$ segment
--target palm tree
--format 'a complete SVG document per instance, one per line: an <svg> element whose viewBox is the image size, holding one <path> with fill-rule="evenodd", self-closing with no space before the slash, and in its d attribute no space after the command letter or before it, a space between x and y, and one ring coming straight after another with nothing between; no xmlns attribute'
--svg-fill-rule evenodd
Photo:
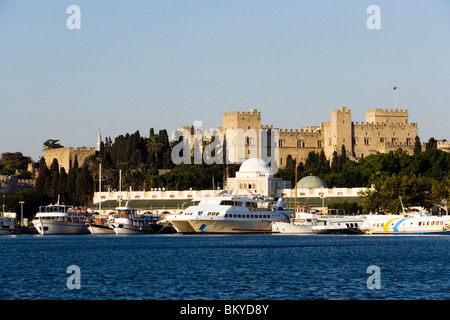
<svg viewBox="0 0 450 320"><path fill-rule="evenodd" d="M158 162L158 158L159 154L163 149L164 146L163 143L159 142L156 134L152 136L150 136L148 140L146 145L147 147L147 149L150 155L153 154L154 154L155 164L159 163Z"/></svg>
<svg viewBox="0 0 450 320"><path fill-rule="evenodd" d="M44 147L44 150L60 148L64 147L60 144L59 145L59 140L49 139L43 143Z"/></svg>

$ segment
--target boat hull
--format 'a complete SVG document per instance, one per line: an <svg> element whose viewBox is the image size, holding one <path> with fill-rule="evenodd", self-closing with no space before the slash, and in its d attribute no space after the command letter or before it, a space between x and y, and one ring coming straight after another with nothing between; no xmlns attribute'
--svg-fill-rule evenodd
<svg viewBox="0 0 450 320"><path fill-rule="evenodd" d="M54 235L75 234L89 234L89 231L85 223L80 223L60 221L56 221L40 219L38 220L33 220L33 224L36 230L42 235Z"/></svg>
<svg viewBox="0 0 450 320"><path fill-rule="evenodd" d="M145 228L138 226L131 225L127 224L117 223L112 223L111 226L112 229L115 234L141 234L150 233Z"/></svg>
<svg viewBox="0 0 450 320"><path fill-rule="evenodd" d="M334 226L328 227L330 226L316 226L312 228L312 232L319 234L361 234L363 233L360 229L356 228L336 227Z"/></svg>
<svg viewBox="0 0 450 320"><path fill-rule="evenodd" d="M191 220L190 223L194 231L198 233L222 233L220 234L228 233L235 234L258 233L272 233L272 221L258 220L250 221L219 220L215 220L200 219L196 220Z"/></svg>
<svg viewBox="0 0 450 320"><path fill-rule="evenodd" d="M178 220L172 219L174 220L168 220L173 226L175 230L179 233L188 234L194 234L197 232L196 231L191 225L189 220Z"/></svg>
<svg viewBox="0 0 450 320"><path fill-rule="evenodd" d="M91 234L97 234L95 235L102 234L113 234L115 233L113 229L106 225L94 224L88 224L88 229Z"/></svg>
<svg viewBox="0 0 450 320"><path fill-rule="evenodd" d="M273 223L273 229L272 231L276 233L287 234L315 234L312 230L312 225L304 224L298 224L290 222L289 222L278 221Z"/></svg>

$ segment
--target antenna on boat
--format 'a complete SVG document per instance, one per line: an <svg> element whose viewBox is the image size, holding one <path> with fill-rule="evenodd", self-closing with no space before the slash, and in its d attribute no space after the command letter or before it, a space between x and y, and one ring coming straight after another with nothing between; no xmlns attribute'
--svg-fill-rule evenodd
<svg viewBox="0 0 450 320"><path fill-rule="evenodd" d="M399 196L400 201L402 208L403 214L406 215L404 206L403 205L401 196Z"/></svg>

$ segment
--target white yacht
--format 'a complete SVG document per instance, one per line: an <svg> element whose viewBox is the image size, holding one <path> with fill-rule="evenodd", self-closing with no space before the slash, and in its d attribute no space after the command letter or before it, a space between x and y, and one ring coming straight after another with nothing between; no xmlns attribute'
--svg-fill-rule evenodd
<svg viewBox="0 0 450 320"><path fill-rule="evenodd" d="M365 220L360 216L343 215L341 216L333 216L323 217L318 219L316 225L312 227L312 232L320 234L359 234L363 233L360 228L361 228Z"/></svg>
<svg viewBox="0 0 450 320"><path fill-rule="evenodd" d="M166 218L174 227L180 233L272 233L272 223L275 221L282 221L289 220L289 216L284 210L281 204L281 199L275 204L269 199L253 199L241 196L223 195L219 195L214 197L207 197L196 200L193 206L188 207L182 214L167 215Z"/></svg>
<svg viewBox="0 0 450 320"><path fill-rule="evenodd" d="M42 235L52 235L75 234L88 234L89 232L86 225L86 221L91 217L85 210L77 210L71 207L65 205L61 205L59 203L41 207L32 222L36 230Z"/></svg>
<svg viewBox="0 0 450 320"><path fill-rule="evenodd" d="M316 210L311 208L304 207L298 208L295 212L295 216L289 221L277 221L273 222L273 232L277 233L286 234L313 234L312 227L316 225L319 217L323 216Z"/></svg>
<svg viewBox="0 0 450 320"><path fill-rule="evenodd" d="M329 234L333 233L342 234L351 234L362 233L359 229L364 221L362 217L358 216L321 214L319 210L303 207L296 210L294 218L289 221L282 221L274 222L272 231L284 234L306 234L325 233Z"/></svg>
<svg viewBox="0 0 450 320"><path fill-rule="evenodd" d="M138 209L131 208L127 205L123 207L118 207L115 209L115 213L111 218L110 226L116 234L142 234L147 233L147 234L152 232L156 223L160 218L157 216L144 214L140 214Z"/></svg>
<svg viewBox="0 0 450 320"><path fill-rule="evenodd" d="M16 213L8 212L3 212L0 217L0 235L7 235L15 233L16 229Z"/></svg>
<svg viewBox="0 0 450 320"><path fill-rule="evenodd" d="M448 215L442 216L435 216L431 215L427 212L422 211L409 214L399 215L367 215L361 229L363 231L370 234L450 234L449 230L450 228L450 220Z"/></svg>

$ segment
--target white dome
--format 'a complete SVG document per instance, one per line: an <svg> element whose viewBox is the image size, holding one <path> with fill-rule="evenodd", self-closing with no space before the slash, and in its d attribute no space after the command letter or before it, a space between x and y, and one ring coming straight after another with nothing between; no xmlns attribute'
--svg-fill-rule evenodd
<svg viewBox="0 0 450 320"><path fill-rule="evenodd" d="M272 171L271 170L267 163L263 160L259 158L251 158L242 163L242 164L239 170L240 173L269 173Z"/></svg>

